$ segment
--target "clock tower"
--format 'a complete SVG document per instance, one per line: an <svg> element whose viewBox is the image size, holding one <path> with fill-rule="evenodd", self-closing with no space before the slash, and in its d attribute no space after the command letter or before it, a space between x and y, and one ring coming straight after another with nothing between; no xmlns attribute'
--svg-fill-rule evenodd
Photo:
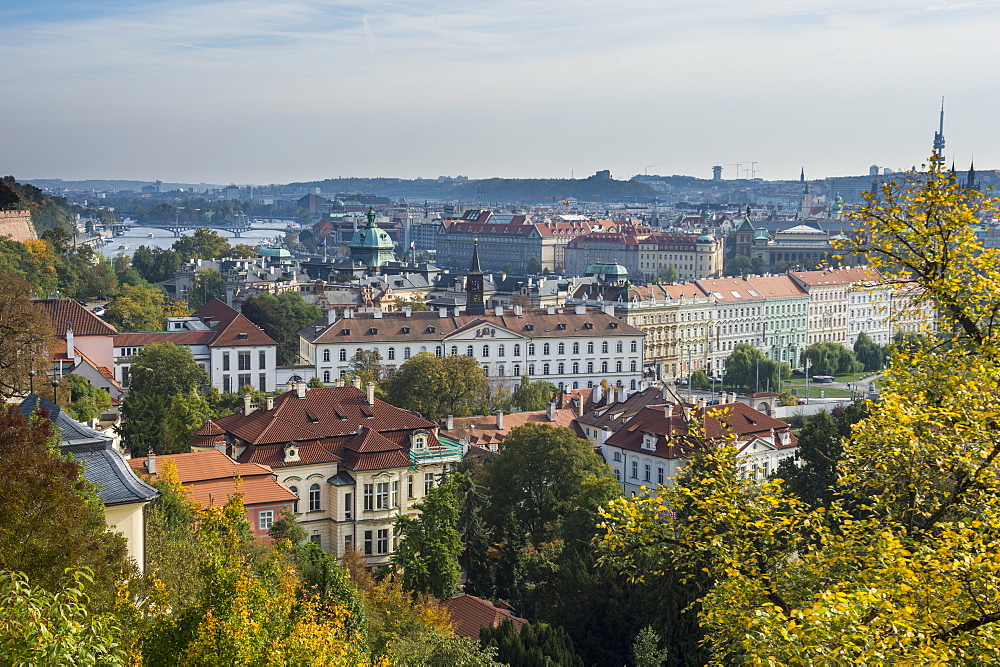
<svg viewBox="0 0 1000 667"><path fill-rule="evenodd" d="M472 259L469 272L466 279L466 289L467 295L466 314L471 315L485 315L484 286L484 275L481 269L478 254L478 239L474 239L474 247Z"/></svg>

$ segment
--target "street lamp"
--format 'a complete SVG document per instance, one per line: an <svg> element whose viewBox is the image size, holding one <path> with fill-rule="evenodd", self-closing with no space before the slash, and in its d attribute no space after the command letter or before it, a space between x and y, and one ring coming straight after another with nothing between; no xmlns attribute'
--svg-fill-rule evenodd
<svg viewBox="0 0 1000 667"><path fill-rule="evenodd" d="M57 392L59 384L59 380L52 380L51 385L53 389L53 402L58 405L58 399Z"/></svg>
<svg viewBox="0 0 1000 667"><path fill-rule="evenodd" d="M30 393L34 395L34 378L36 375L36 371L32 370L29 370L28 375L29 375L30 389Z"/></svg>

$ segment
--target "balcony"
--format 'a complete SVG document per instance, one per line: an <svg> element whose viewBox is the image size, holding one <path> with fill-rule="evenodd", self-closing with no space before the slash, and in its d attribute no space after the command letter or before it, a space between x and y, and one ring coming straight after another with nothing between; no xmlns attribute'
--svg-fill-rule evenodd
<svg viewBox="0 0 1000 667"><path fill-rule="evenodd" d="M440 463L457 462L461 460L463 452L463 446L458 442L449 439L439 435L438 439L441 445L419 449L412 448L408 451L411 464L415 465Z"/></svg>

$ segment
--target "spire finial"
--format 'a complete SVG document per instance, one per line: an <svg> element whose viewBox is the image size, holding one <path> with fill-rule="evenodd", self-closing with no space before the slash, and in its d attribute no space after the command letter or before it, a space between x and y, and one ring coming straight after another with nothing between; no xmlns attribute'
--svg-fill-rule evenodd
<svg viewBox="0 0 1000 667"><path fill-rule="evenodd" d="M470 267L470 272L477 273L482 273L480 262L478 254L478 238L474 238L474 247L472 259Z"/></svg>

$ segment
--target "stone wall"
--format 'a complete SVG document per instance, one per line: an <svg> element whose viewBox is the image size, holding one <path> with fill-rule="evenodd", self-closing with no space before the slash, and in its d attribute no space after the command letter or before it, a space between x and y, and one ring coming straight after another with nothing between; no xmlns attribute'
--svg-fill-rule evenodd
<svg viewBox="0 0 1000 667"><path fill-rule="evenodd" d="M7 237L20 242L38 238L31 221L31 216L29 211L12 210L0 210L0 236Z"/></svg>

